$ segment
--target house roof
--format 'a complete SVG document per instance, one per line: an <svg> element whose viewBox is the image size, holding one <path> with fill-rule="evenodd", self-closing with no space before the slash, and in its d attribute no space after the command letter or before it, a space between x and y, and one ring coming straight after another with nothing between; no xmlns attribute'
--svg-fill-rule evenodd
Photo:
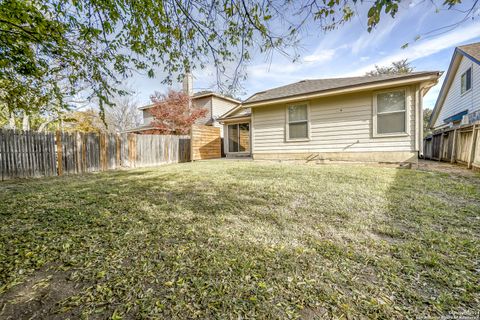
<svg viewBox="0 0 480 320"><path fill-rule="evenodd" d="M345 89L354 88L397 80L410 79L425 76L439 76L440 71L425 71L423 72L414 72L406 74L367 76L340 78L321 79L309 80L304 80L291 84L256 93L243 102L244 107L256 103L304 95L332 91L340 89Z"/></svg>
<svg viewBox="0 0 480 320"><path fill-rule="evenodd" d="M242 104L239 104L222 115L216 120L221 120L232 117L246 117L250 116L250 112L245 112L245 111ZM240 115L236 115L237 113L241 113Z"/></svg>
<svg viewBox="0 0 480 320"><path fill-rule="evenodd" d="M471 59L480 64L480 42L478 42L476 43L469 44L467 45L459 46L458 49L463 52L463 54L467 56Z"/></svg>
<svg viewBox="0 0 480 320"><path fill-rule="evenodd" d="M131 128L124 131L122 132L125 133L138 132L143 131L155 129L156 128L149 124L145 124L137 127Z"/></svg>
<svg viewBox="0 0 480 320"><path fill-rule="evenodd" d="M234 98L226 96L222 94L217 93L212 91L201 91L199 92L194 93L192 99L197 99L209 96L214 96L221 99L236 103L238 103L242 102Z"/></svg>
<svg viewBox="0 0 480 320"><path fill-rule="evenodd" d="M240 101L230 97L211 91L201 91L194 93L192 96L192 100L199 99L211 96L214 96L221 99L235 103L240 103ZM142 106L137 109L141 110L144 110L153 107L153 103L148 105Z"/></svg>
<svg viewBox="0 0 480 320"><path fill-rule="evenodd" d="M480 42L470 44L461 46L455 48L447 73L438 97L429 122L429 125L431 128L437 119L446 97L447 93L450 88L461 61L461 57L465 57L480 65Z"/></svg>

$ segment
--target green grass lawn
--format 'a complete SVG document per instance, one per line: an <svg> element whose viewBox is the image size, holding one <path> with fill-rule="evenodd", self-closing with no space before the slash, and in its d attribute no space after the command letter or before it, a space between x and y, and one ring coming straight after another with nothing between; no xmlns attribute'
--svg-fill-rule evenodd
<svg viewBox="0 0 480 320"><path fill-rule="evenodd" d="M462 176L443 173L366 166L277 164L257 162L212 161L164 166L157 168L33 180L0 182L0 318L87 318L91 319L188 318L393 318L452 315L474 315L480 304L480 176Z"/></svg>

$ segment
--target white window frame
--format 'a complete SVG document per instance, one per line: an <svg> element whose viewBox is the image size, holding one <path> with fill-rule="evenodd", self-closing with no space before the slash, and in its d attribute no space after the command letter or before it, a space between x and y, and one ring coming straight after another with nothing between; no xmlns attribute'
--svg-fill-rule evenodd
<svg viewBox="0 0 480 320"><path fill-rule="evenodd" d="M462 73L460 79L460 87L461 95L463 95L471 91L473 86L473 72L472 67L470 67L466 69L465 72ZM466 85L466 75L469 70L470 72L470 88L462 92L462 80L465 75L465 87Z"/></svg>
<svg viewBox="0 0 480 320"><path fill-rule="evenodd" d="M285 141L290 142L295 142L310 141L311 134L310 131L310 106L309 102L297 102L299 103L295 103L287 104L285 110L286 114L285 131L286 135L285 136ZM298 106L301 105L305 105L307 110L307 119L305 120L289 122L289 107L294 106ZM289 127L290 123L303 123L306 122L307 124L307 137L305 138L290 138L289 133Z"/></svg>
<svg viewBox="0 0 480 320"><path fill-rule="evenodd" d="M409 119L410 101L411 101L410 96L410 90L407 88L394 88L373 92L373 137L396 137L409 136L410 128L409 123ZM391 114L403 112L405 113L405 132L385 133L378 133L378 119L377 98L379 94L393 92L398 92L403 90L405 98L405 111L399 111L383 112L379 114Z"/></svg>

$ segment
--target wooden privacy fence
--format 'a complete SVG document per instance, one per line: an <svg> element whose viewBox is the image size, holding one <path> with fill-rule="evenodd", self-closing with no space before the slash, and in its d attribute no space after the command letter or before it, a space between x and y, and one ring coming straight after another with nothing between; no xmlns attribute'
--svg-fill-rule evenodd
<svg viewBox="0 0 480 320"><path fill-rule="evenodd" d="M13 177L24 177L49 176L57 174L57 160L55 140L55 135L51 133L21 132L10 130L0 130L0 172L2 180Z"/></svg>
<svg viewBox="0 0 480 320"><path fill-rule="evenodd" d="M126 147L123 151L123 158L129 166L138 167L142 167L153 166L166 163L186 162L190 160L190 136L159 135L147 135L121 134L121 141L128 141L124 144Z"/></svg>
<svg viewBox="0 0 480 320"><path fill-rule="evenodd" d="M153 166L168 163L186 162L190 160L190 136L115 134L68 133L64 132L44 133L29 131L0 130L0 172L2 180L13 178L63 175L64 174L76 174L88 172L102 171L124 167L132 168L137 167Z"/></svg>
<svg viewBox="0 0 480 320"><path fill-rule="evenodd" d="M424 138L424 158L440 161L447 161L453 163L458 163L467 165L468 168L480 169L480 122L475 123L454 128L450 128L435 132L431 136Z"/></svg>
<svg viewBox="0 0 480 320"><path fill-rule="evenodd" d="M221 158L221 146L222 142L220 132L220 128L211 126L199 125L193 125L191 131L191 160L197 160L210 159Z"/></svg>

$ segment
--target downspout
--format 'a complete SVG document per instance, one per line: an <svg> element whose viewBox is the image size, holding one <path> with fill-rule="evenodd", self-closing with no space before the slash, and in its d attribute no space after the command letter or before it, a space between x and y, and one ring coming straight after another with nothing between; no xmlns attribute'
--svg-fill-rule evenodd
<svg viewBox="0 0 480 320"><path fill-rule="evenodd" d="M421 158L423 158L423 134L424 130L423 115L423 95L422 91L423 89L419 84L419 90L417 90L418 100L417 112L418 118L417 124L418 128L417 138L418 140L417 144L420 159Z"/></svg>
<svg viewBox="0 0 480 320"><path fill-rule="evenodd" d="M253 108L251 108L250 123L250 148L251 158L254 159L254 113Z"/></svg>
<svg viewBox="0 0 480 320"><path fill-rule="evenodd" d="M415 121L414 132L414 151L419 151L418 135L419 129L419 123L418 119L419 115L419 95L420 85L417 84L415 87L414 102L414 111L413 109ZM420 156L420 154L417 155Z"/></svg>

